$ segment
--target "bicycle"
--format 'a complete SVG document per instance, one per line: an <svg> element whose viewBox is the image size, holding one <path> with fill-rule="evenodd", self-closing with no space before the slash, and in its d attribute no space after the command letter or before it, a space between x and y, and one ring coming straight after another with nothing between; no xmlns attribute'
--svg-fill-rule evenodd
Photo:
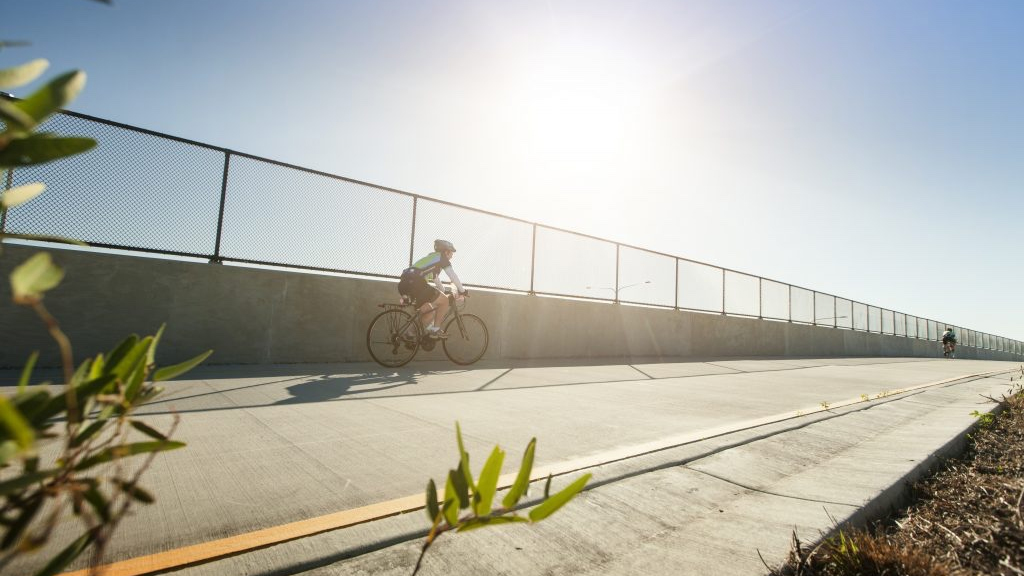
<svg viewBox="0 0 1024 576"><path fill-rule="evenodd" d="M955 358L955 342L943 342L943 354L945 358Z"/></svg>
<svg viewBox="0 0 1024 576"><path fill-rule="evenodd" d="M441 323L446 336L440 339L426 334L414 304L408 296L403 296L399 304L387 303L377 304L384 310L371 321L367 331L367 348L374 360L383 366L391 368L403 366L412 360L421 348L429 352L441 341L446 356L455 364L470 365L479 360L486 352L489 342L489 334L484 321L474 314L462 314L453 294L447 293L450 305L449 311Z"/></svg>

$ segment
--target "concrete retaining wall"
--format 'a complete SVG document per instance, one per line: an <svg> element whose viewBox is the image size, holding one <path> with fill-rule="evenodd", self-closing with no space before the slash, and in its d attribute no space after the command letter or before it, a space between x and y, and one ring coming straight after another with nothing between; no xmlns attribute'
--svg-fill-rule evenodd
<svg viewBox="0 0 1024 576"><path fill-rule="evenodd" d="M365 345L365 331L382 301L397 301L396 282L358 279L62 249L48 249L66 270L65 280L44 302L73 342L76 361L109 349L129 333L153 334L164 321L168 325L157 362L174 363L210 348L216 350L210 364L370 361ZM939 342L754 319L502 293L474 291L466 310L482 317L490 328L491 342L486 358L658 357L869 356L941 357ZM0 271L0 367L21 366L31 350L42 350L41 365L57 365L56 349L44 327L31 311L10 304L10 289L6 279L12 268L40 249L5 244ZM959 346L961 358L1020 360L1020 355ZM443 358L439 349L417 358Z"/></svg>

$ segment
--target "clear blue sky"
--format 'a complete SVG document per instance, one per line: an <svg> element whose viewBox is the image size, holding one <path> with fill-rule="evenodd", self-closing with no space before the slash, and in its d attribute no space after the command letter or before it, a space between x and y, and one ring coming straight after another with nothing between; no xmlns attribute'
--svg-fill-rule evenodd
<svg viewBox="0 0 1024 576"><path fill-rule="evenodd" d="M897 310L1024 340L1024 241L1024 1L970 1L557 1L116 0L113 8L84 0L4 0L2 38L31 40L32 47L0 51L0 67L41 56L52 61L52 73L78 67L89 72L88 86L72 110L409 191L767 276Z"/></svg>

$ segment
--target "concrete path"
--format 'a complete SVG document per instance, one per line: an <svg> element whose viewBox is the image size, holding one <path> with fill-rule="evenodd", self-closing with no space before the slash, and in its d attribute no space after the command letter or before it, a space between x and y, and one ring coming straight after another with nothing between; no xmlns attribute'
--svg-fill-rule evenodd
<svg viewBox="0 0 1024 576"><path fill-rule="evenodd" d="M175 556L150 556L191 546L187 553L210 549L209 542L234 537L285 538L285 528L354 520L340 511L373 511L353 525L177 570L175 574L410 574L428 525L422 510L373 520L379 514L421 504L427 478L442 479L457 460L453 422L460 422L476 471L496 443L508 451L504 473L514 473L529 438L538 437L537 467L568 472L554 481L557 489L585 471L595 474L590 489L555 516L535 526L501 527L442 537L426 558L422 574L764 574L758 551L772 564L784 558L793 529L809 540L839 521L888 507L902 491L904 478L922 471L974 423L970 412L994 407L983 395L998 396L1010 388L1010 374L959 379L1020 366L1009 362L877 358L679 362L486 364L465 369L442 363L422 363L395 372L367 364L203 367L168 385L168 393L143 411L146 423L165 430L179 416L178 437L190 446L158 457L143 483L159 500L126 519L111 546L110 563L148 556L148 566ZM0 372L0 384L12 382L14 374Z"/></svg>

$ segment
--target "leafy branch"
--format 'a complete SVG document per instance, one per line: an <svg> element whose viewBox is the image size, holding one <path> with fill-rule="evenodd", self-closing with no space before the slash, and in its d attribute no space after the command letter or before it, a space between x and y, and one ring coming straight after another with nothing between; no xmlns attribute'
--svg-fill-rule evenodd
<svg viewBox="0 0 1024 576"><path fill-rule="evenodd" d="M449 531L464 532L490 526L518 523L536 523L552 515L582 491L592 476L588 472L554 495L550 494L552 475L548 476L545 484L543 501L524 516L517 514L517 505L528 492L536 448L536 438L531 439L524 452L520 469L515 480L498 508L492 508L505 455L499 446L495 446L483 467L478 479L474 481L459 425L456 421L456 435L459 454L459 464L449 471L446 481L444 499L439 499L436 484L431 478L426 487L426 511L431 527L413 571L413 576L420 570L426 552L440 535Z"/></svg>
<svg viewBox="0 0 1024 576"><path fill-rule="evenodd" d="M92 545L93 551L92 566L98 566L111 536L134 502L149 504L155 500L140 484L141 476L147 471L157 453L184 447L183 443L171 439L178 424L178 417L165 433L131 417L135 409L163 392L155 383L186 372L209 356L209 351L180 364L157 370L154 355L165 328L148 337L129 336L110 352L87 360L76 369L68 363L71 347L55 319L42 308L43 293L57 285L64 274L45 253L35 255L11 273L14 301L39 311L61 348L65 378L63 392L51 393L47 385L32 387L28 386L39 354L34 353L25 365L13 397L0 396L0 469L17 466L15 475L0 483L0 526L4 527L0 548L0 570L21 554L33 552L48 542L67 507L82 521L84 532L37 573L41 576L58 573ZM62 438L61 450L53 462L43 466L38 453L44 440ZM122 460L139 455L148 456L132 474L127 473ZM62 435L51 430L60 418L65 422ZM146 441L132 441L130 435L146 435Z"/></svg>
<svg viewBox="0 0 1024 576"><path fill-rule="evenodd" d="M69 509L82 522L82 534L52 558L35 575L50 576L61 571L92 546L91 566L97 570L111 537L134 503L152 504L154 497L139 484L157 454L186 446L172 439L180 418L162 432L133 417L134 410L163 392L155 383L180 375L206 359L210 351L177 365L156 369L155 355L164 327L151 337L130 336L110 352L88 359L75 369L70 340L43 303L44 294L59 285L65 274L48 253L37 253L12 271L10 281L14 303L34 310L59 348L64 390L52 394L47 383L30 387L39 352L29 356L14 394L0 396L0 572L21 556L35 552L47 544ZM4 232L7 212L30 201L46 191L42 182L11 187L14 168L48 162L86 151L97 145L93 139L34 132L47 118L72 101L85 85L85 73L75 71L62 74L23 100L0 98L0 170L7 169L6 189L0 192L0 242L5 238L74 241ZM0 70L0 90L25 85L37 79L49 65L40 58L13 68ZM48 441L60 440L55 458L43 460L39 453ZM141 465L129 474L123 460L144 455ZM0 49L24 44L20 42L0 42ZM54 431L56 423L63 420L63 431Z"/></svg>

